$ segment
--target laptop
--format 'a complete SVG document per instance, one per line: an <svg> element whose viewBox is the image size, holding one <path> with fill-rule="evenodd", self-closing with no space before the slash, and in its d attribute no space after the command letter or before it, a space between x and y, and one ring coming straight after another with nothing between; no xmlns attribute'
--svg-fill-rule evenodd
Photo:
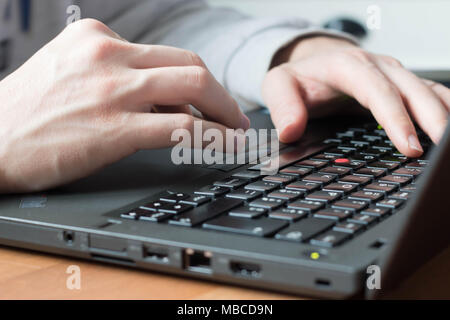
<svg viewBox="0 0 450 320"><path fill-rule="evenodd" d="M370 118L350 117L346 116L311 121L303 138L293 145L281 145L278 157L279 169L276 175L264 175L257 164L174 165L170 160L170 150L141 151L86 178L65 186L37 194L4 195L0 197L0 245L21 248L192 278L321 298L379 298L417 268L450 244L450 216L448 192L450 184L450 126L436 148L420 130L419 135L426 152L419 160L406 158L396 150L383 129ZM248 113L254 128L273 128L268 113L262 109Z"/></svg>

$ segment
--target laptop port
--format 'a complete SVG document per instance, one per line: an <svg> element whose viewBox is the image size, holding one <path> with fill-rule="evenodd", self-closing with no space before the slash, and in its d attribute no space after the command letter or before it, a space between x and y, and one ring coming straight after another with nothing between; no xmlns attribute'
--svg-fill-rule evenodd
<svg viewBox="0 0 450 320"><path fill-rule="evenodd" d="M383 247L386 243L386 241L382 239L379 239L377 240L369 246L371 247L369 248L375 249L379 249Z"/></svg>
<svg viewBox="0 0 450 320"><path fill-rule="evenodd" d="M74 232L70 231L64 231L63 234L63 240L66 244L71 245L73 244L75 237L75 236Z"/></svg>
<svg viewBox="0 0 450 320"><path fill-rule="evenodd" d="M199 251L191 249L185 249L184 252L184 269L195 272L210 274L212 273L211 262L212 253L208 251Z"/></svg>
<svg viewBox="0 0 450 320"><path fill-rule="evenodd" d="M230 264L230 268L233 273L237 274L242 276L249 277L259 278L261 275L261 268L258 264L239 262L231 261Z"/></svg>
<svg viewBox="0 0 450 320"><path fill-rule="evenodd" d="M143 255L145 259L151 260L155 262L164 263L168 263L169 261L169 257L168 250L164 248L148 247L144 247L144 250Z"/></svg>
<svg viewBox="0 0 450 320"><path fill-rule="evenodd" d="M331 285L331 281L327 279L323 279L319 278L315 280L315 282L316 286L324 288L325 287L330 287Z"/></svg>

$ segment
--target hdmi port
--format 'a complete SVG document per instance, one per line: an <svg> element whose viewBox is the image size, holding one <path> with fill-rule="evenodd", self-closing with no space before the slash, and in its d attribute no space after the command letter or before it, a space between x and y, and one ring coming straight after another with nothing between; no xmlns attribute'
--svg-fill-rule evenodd
<svg viewBox="0 0 450 320"><path fill-rule="evenodd" d="M259 278L261 275L261 267L257 264L241 262L237 262L231 261L230 264L230 268L233 273L237 274L242 276L249 277Z"/></svg>

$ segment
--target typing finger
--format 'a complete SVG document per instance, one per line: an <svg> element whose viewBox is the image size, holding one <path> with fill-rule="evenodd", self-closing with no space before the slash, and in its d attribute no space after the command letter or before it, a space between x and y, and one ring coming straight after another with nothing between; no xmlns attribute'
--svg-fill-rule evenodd
<svg viewBox="0 0 450 320"><path fill-rule="evenodd" d="M393 60L386 60L386 57L377 57L376 62L381 70L398 89L410 113L420 126L430 137L436 143L439 141L446 127L447 123L448 111L434 91L422 81L412 73L404 68Z"/></svg>
<svg viewBox="0 0 450 320"><path fill-rule="evenodd" d="M236 102L228 93L217 81L207 69L196 66L190 66L186 67L173 67L139 70L135 71L137 82L136 91L133 95L134 103L139 105L146 103L162 106L167 105L178 105L191 104L210 120L220 123L230 128L241 128L245 130L249 128L250 123L248 119L242 112Z"/></svg>
<svg viewBox="0 0 450 320"><path fill-rule="evenodd" d="M300 93L299 82L293 75L281 68L275 68L267 75L263 84L263 97L266 104L270 111L272 120L275 126L279 131L279 140L286 143L292 142L300 138L304 131L307 123L308 113Z"/></svg>
<svg viewBox="0 0 450 320"><path fill-rule="evenodd" d="M210 147L212 141L207 141L204 137L205 132L209 130L210 133L220 136L221 141L216 141L214 146L218 152L223 152L231 144L234 148L235 142L235 136L239 136L239 132L233 132L221 124L200 119L187 114L161 114L139 113L129 113L126 121L127 141L137 149L150 149L170 147L180 144L184 147L193 148L201 148Z"/></svg>
<svg viewBox="0 0 450 320"><path fill-rule="evenodd" d="M296 67L303 76L323 82L336 89L348 95L352 96L363 106L370 109L375 118L385 129L388 135L399 150L399 151L408 156L413 157L419 156L423 151L418 140L416 132L399 92L397 88L385 77L372 60L371 55L363 51L356 51L354 52L346 52L333 56L328 59L321 57L311 58L311 60L317 59L317 62L310 61L310 62L303 61Z"/></svg>

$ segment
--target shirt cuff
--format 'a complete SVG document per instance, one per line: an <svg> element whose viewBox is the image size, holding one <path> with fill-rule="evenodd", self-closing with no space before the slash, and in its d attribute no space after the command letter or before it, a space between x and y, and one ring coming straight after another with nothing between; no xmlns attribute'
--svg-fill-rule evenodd
<svg viewBox="0 0 450 320"><path fill-rule="evenodd" d="M264 78L269 69L275 54L281 49L289 45L295 40L299 40L305 37L320 35L342 38L358 45L358 40L354 37L348 34L342 32L311 27L302 29L294 27L275 27L266 29L251 36L245 41L235 53L231 59L225 72L225 87L237 98L242 101L264 105L261 89Z"/></svg>

